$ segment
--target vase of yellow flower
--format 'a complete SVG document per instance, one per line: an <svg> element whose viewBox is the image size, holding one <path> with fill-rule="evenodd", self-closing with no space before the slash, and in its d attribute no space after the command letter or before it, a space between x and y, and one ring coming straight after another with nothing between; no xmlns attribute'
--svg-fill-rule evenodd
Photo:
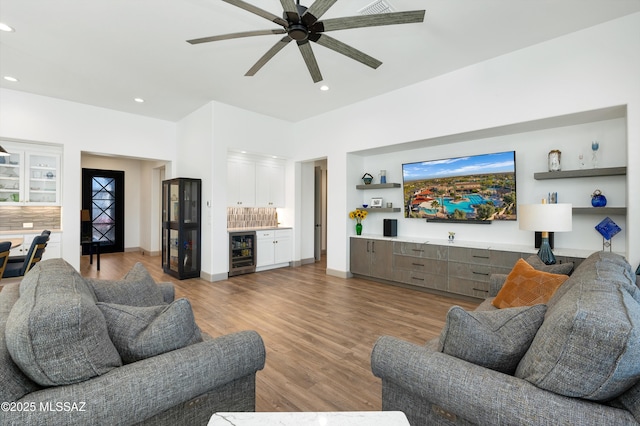
<svg viewBox="0 0 640 426"><path fill-rule="evenodd" d="M357 235L361 235L362 231L362 220L366 219L367 214L367 210L361 210L357 209L349 213L349 217L356 220L356 227L355 225L356 233Z"/></svg>

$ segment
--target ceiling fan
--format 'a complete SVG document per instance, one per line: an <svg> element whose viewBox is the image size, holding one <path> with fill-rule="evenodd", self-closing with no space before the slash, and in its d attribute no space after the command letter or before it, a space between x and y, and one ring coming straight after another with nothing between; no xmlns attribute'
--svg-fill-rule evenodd
<svg viewBox="0 0 640 426"><path fill-rule="evenodd" d="M255 36L277 34L286 34L253 65L244 76L253 76L271 59L292 40L296 41L303 58L313 80L315 84L323 79L310 43L311 41L335 51L375 69L380 66L382 62L342 42L325 34L325 32L346 29L423 22L425 10L416 11L396 12L329 19L321 21L318 19L338 0L317 0L308 8L291 0L280 0L284 10L282 18L260 8L241 0L222 0L228 3L269 20L284 28L250 31L186 40L191 44L197 44L230 39Z"/></svg>

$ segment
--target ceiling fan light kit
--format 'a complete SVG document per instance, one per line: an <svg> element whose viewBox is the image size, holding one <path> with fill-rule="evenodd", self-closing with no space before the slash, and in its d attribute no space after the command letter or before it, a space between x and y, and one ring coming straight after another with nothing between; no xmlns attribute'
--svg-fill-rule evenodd
<svg viewBox="0 0 640 426"><path fill-rule="evenodd" d="M294 40L297 44L312 79L316 83L323 79L310 43L311 41L357 61L374 69L378 68L382 62L344 43L325 34L325 32L347 29L424 22L425 10L415 11L379 13L357 16L327 19L323 21L319 20L322 16L337 0L317 0L308 8L293 0L280 0L283 10L282 18L242 0L222 0L225 2L267 19L272 22L283 27L282 29L257 30L186 40L191 44L197 44L237 38L276 34L286 34L253 65L245 75L252 76L290 42Z"/></svg>

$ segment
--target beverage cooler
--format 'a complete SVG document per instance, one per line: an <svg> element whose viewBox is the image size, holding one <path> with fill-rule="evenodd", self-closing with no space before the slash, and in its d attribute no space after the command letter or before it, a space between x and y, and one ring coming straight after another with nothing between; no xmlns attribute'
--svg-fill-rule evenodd
<svg viewBox="0 0 640 426"><path fill-rule="evenodd" d="M251 273L255 272L256 266L256 235L255 231L245 231L241 232L233 232L229 233L229 245L230 249L229 256L229 276Z"/></svg>

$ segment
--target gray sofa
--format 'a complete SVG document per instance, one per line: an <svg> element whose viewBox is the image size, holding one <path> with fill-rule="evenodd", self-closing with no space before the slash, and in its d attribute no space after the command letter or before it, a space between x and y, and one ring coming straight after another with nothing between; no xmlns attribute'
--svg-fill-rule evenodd
<svg viewBox="0 0 640 426"><path fill-rule="evenodd" d="M498 293L506 276L492 276L490 296L473 312L464 312L458 307L451 308L447 317L447 324L440 337L421 346L387 336L380 337L373 348L371 362L373 374L382 379L382 409L404 411L412 425L632 425L640 423L640 291L630 265L619 255L598 251L582 262L545 305L497 310L490 302ZM507 346L515 342L515 346L505 352L518 355L514 358L502 357L501 349L492 350L490 345ZM506 315L512 317L506 321L496 319ZM454 357L446 348L460 354ZM491 365L496 358L501 362Z"/></svg>
<svg viewBox="0 0 640 426"><path fill-rule="evenodd" d="M3 403L0 419L1 425L78 425L99 424L122 425L138 424L153 425L205 425L215 411L255 411L255 373L265 366L265 348L261 338L255 331L245 331L214 338L201 333L195 323L189 302L185 299L174 300L173 286L169 283L157 285L139 264L119 282L84 279L69 265L59 258L40 262L26 275L20 284L7 284L0 293L0 399Z"/></svg>

